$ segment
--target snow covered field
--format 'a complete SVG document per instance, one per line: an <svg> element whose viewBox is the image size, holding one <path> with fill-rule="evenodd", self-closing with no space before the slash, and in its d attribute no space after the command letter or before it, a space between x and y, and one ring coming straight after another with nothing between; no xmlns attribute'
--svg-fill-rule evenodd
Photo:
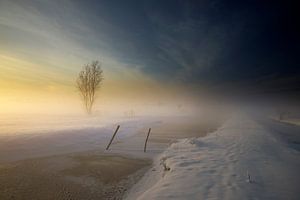
<svg viewBox="0 0 300 200"><path fill-rule="evenodd" d="M298 192L300 181L300 147L299 126L294 126L265 118L255 119L241 113L230 118L216 131L204 137L179 139L164 150L167 145L163 136L178 138L182 134L186 137L202 135L200 127L206 129L205 123L195 127L191 128L194 122L185 126L178 123L186 118L173 118L170 123L164 122L164 118L149 117L102 119L98 117L92 118L71 117L67 118L59 118L49 120L39 119L32 122L21 117L15 123L7 124L8 119L2 119L1 123L0 146L0 162L7 162L31 158L97 149L101 151L105 148L117 124L122 125L111 148L107 153L127 154L134 157L151 158L155 157L153 166L140 181L127 194L127 199L273 199L300 199ZM149 127L153 128L146 153L142 152L146 131ZM184 124L191 120L187 119ZM173 132L178 129L178 133Z"/></svg>
<svg viewBox="0 0 300 200"><path fill-rule="evenodd" d="M116 138L116 140L132 136L134 134L141 128L147 124L151 124L154 119L141 117L137 118L113 117L102 117L96 116L92 117L80 116L34 116L30 119L23 116L17 117L13 115L12 119L5 117L0 118L0 163L44 156L63 154L73 152L78 152L97 149L98 150L102 150L105 148L118 124L122 125Z"/></svg>
<svg viewBox="0 0 300 200"><path fill-rule="evenodd" d="M124 154L136 157L151 158L164 150L167 146L170 140L195 135L200 136L205 134L209 130L217 128L220 124L217 120L207 116L197 117L198 118L183 116L143 116L131 117L109 116L81 116L75 115L59 116L49 115L17 116L5 116L0 117L0 163L20 160L24 159L54 155L91 150L103 151L110 140L117 126L120 125L120 128L109 151L104 151L107 153ZM146 134L150 126L152 130L146 155L143 151ZM201 118L201 123L197 120Z"/></svg>
<svg viewBox="0 0 300 200"><path fill-rule="evenodd" d="M236 199L286 199L293 200L300 199L299 187L300 185L300 152L296 149L291 147L290 144L277 135L276 131L269 127L271 125L258 122L245 115L240 115L234 116L225 123L216 131L203 138L196 138L182 139L168 147L166 151L157 157L153 167L147 173L139 183L131 189L127 196L127 199L227 199L231 200ZM298 132L292 134L299 134L299 127Z"/></svg>

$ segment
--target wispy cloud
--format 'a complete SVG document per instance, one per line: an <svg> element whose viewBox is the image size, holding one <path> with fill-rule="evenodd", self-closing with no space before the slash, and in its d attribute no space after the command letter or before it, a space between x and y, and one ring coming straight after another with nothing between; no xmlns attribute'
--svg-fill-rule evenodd
<svg viewBox="0 0 300 200"><path fill-rule="evenodd" d="M189 2L182 2L181 8L180 12L182 16L177 19L172 18L162 10L149 11L149 17L154 27L157 40L157 45L160 51L158 56L162 61L166 63L166 67L173 66L173 75L176 79L185 82L199 81L199 76L204 73L218 67L219 62L236 43L233 38L240 33L241 25L239 21L237 21L234 27L225 20L213 21L216 19L210 19L207 15L208 11L212 10L218 14L218 8L216 4L204 3L202 10L194 10L189 6ZM200 16L193 17L198 11Z"/></svg>
<svg viewBox="0 0 300 200"><path fill-rule="evenodd" d="M227 81L235 81L254 80L258 77L274 73L288 72L294 71L294 60L290 58L296 53L288 51L281 55L282 49L286 49L293 44L287 37L279 37L286 29L280 29L283 25L273 19L274 15L278 18L285 13L278 14L276 6L252 3L225 3L219 0L209 1L121 1L111 1L35 0L28 1L16 0L1 0L0 5L0 56L11 59L14 64L4 64L4 60L0 63L1 77L14 70L19 79L29 79L24 77L23 70L36 75L30 79L42 79L50 83L58 81L70 86L74 78L82 65L94 59L101 59L107 79L135 79L141 78L165 84L170 83L197 85L201 83L222 85ZM285 71L281 66L285 64L285 60L289 60L288 66ZM30 65L17 66L27 61ZM282 39L281 44L277 44L278 38Z"/></svg>
<svg viewBox="0 0 300 200"><path fill-rule="evenodd" d="M99 59L103 62L103 66L109 74L125 69L130 70L130 66L126 63L122 62L121 56L118 56L118 49L115 49L115 41L119 42L121 41L126 48L134 48L130 41L123 40L122 31L119 27L109 23L93 12L89 13L88 10L83 10L78 6L81 6L70 1L1 1L0 10L0 23L1 29L0 33L1 39L5 45L0 48L0 53L5 56L13 57L33 63L39 68L49 73L66 73L72 75L76 73L80 69L82 65L94 59ZM91 19L93 19L93 23L90 23ZM3 65L1 70L5 70ZM20 74L22 70L20 65ZM117 33L118 37L114 37Z"/></svg>

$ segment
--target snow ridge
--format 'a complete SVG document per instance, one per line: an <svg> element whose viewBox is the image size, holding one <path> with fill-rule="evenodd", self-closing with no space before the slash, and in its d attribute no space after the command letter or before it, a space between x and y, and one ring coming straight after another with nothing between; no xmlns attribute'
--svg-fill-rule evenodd
<svg viewBox="0 0 300 200"><path fill-rule="evenodd" d="M153 167L135 187L128 194L127 199L231 199L299 199L298 190L300 183L300 178L299 174L300 164L299 153L289 148L277 139L260 124L246 116L242 115L236 115L226 122L220 129L204 138L190 138L179 140L175 143L171 144L156 160Z"/></svg>

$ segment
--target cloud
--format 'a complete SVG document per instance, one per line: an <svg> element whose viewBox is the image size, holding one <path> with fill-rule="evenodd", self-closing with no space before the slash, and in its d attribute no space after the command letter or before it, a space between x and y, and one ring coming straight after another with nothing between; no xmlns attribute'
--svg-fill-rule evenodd
<svg viewBox="0 0 300 200"><path fill-rule="evenodd" d="M81 68L82 65L95 59L99 59L102 63L106 73L114 77L123 70L127 71L139 69L140 67L136 65L131 65L124 61L122 54L123 50L134 51L134 46L130 40L123 39L127 37L125 32L117 25L111 23L98 14L73 1L4 1L0 1L0 40L4 41L4 46L0 47L0 55L12 58L17 71L19 70L19 76L25 76L21 71L26 71L36 75L36 77L29 76L34 79L47 78L44 80L50 80L55 81L60 74L64 74L64 77L74 77ZM29 62L33 65L17 65L21 62ZM7 70L8 66L4 67L2 62L1 71ZM44 73L37 73L37 71L44 71ZM72 79L68 78L66 83Z"/></svg>
<svg viewBox="0 0 300 200"><path fill-rule="evenodd" d="M276 6L252 3L224 3L218 0L214 1L121 1L117 4L112 1L77 1L65 0L41 1L1 0L0 5L0 55L9 57L33 64L25 69L16 65L16 69L20 69L19 79L22 75L21 70L31 70L44 71L44 74L36 73L36 79L44 78L50 82L55 82L58 77L66 77L64 84L71 84L83 64L95 59L102 61L104 70L108 79L134 79L134 74L142 74L136 77L158 81L162 85L175 83L185 85L222 85L226 82L253 81L259 77L274 73L280 73L293 72L296 65L292 57L295 53L288 49L293 43L286 37L279 37L288 35L283 28L289 25L272 19L285 17ZM5 66L0 67L0 71L4 71ZM285 69L281 66L288 64Z"/></svg>
<svg viewBox="0 0 300 200"><path fill-rule="evenodd" d="M159 50L158 57L165 65L160 67L171 68L170 74L177 80L185 82L196 81L200 78L197 76L203 72L215 67L219 59L223 57L229 48L228 44L234 45L229 29L232 28L224 19L216 22L209 18L207 12L212 9L207 8L208 3L201 5L205 9L195 10L189 7L188 2L184 2L177 7L180 17L177 18L173 16L169 16L165 10L158 9L154 9L148 12L148 15L154 27L156 38L156 43ZM203 12L204 14L196 17L192 17L199 12L199 13ZM214 9L218 10L214 4Z"/></svg>

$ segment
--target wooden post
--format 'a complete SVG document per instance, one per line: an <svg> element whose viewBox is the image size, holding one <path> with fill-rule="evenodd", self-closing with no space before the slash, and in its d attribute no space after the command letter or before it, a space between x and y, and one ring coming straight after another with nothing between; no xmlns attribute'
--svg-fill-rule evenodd
<svg viewBox="0 0 300 200"><path fill-rule="evenodd" d="M151 130L151 129L150 127L145 141L144 150L145 153L146 151L147 143Z"/></svg>
<svg viewBox="0 0 300 200"><path fill-rule="evenodd" d="M251 179L250 175L248 170L247 169L247 174L248 182L251 183L252 182Z"/></svg>
<svg viewBox="0 0 300 200"><path fill-rule="evenodd" d="M107 147L106 146L106 150L108 150L114 138L120 127L120 125L118 125L109 143Z"/></svg>

